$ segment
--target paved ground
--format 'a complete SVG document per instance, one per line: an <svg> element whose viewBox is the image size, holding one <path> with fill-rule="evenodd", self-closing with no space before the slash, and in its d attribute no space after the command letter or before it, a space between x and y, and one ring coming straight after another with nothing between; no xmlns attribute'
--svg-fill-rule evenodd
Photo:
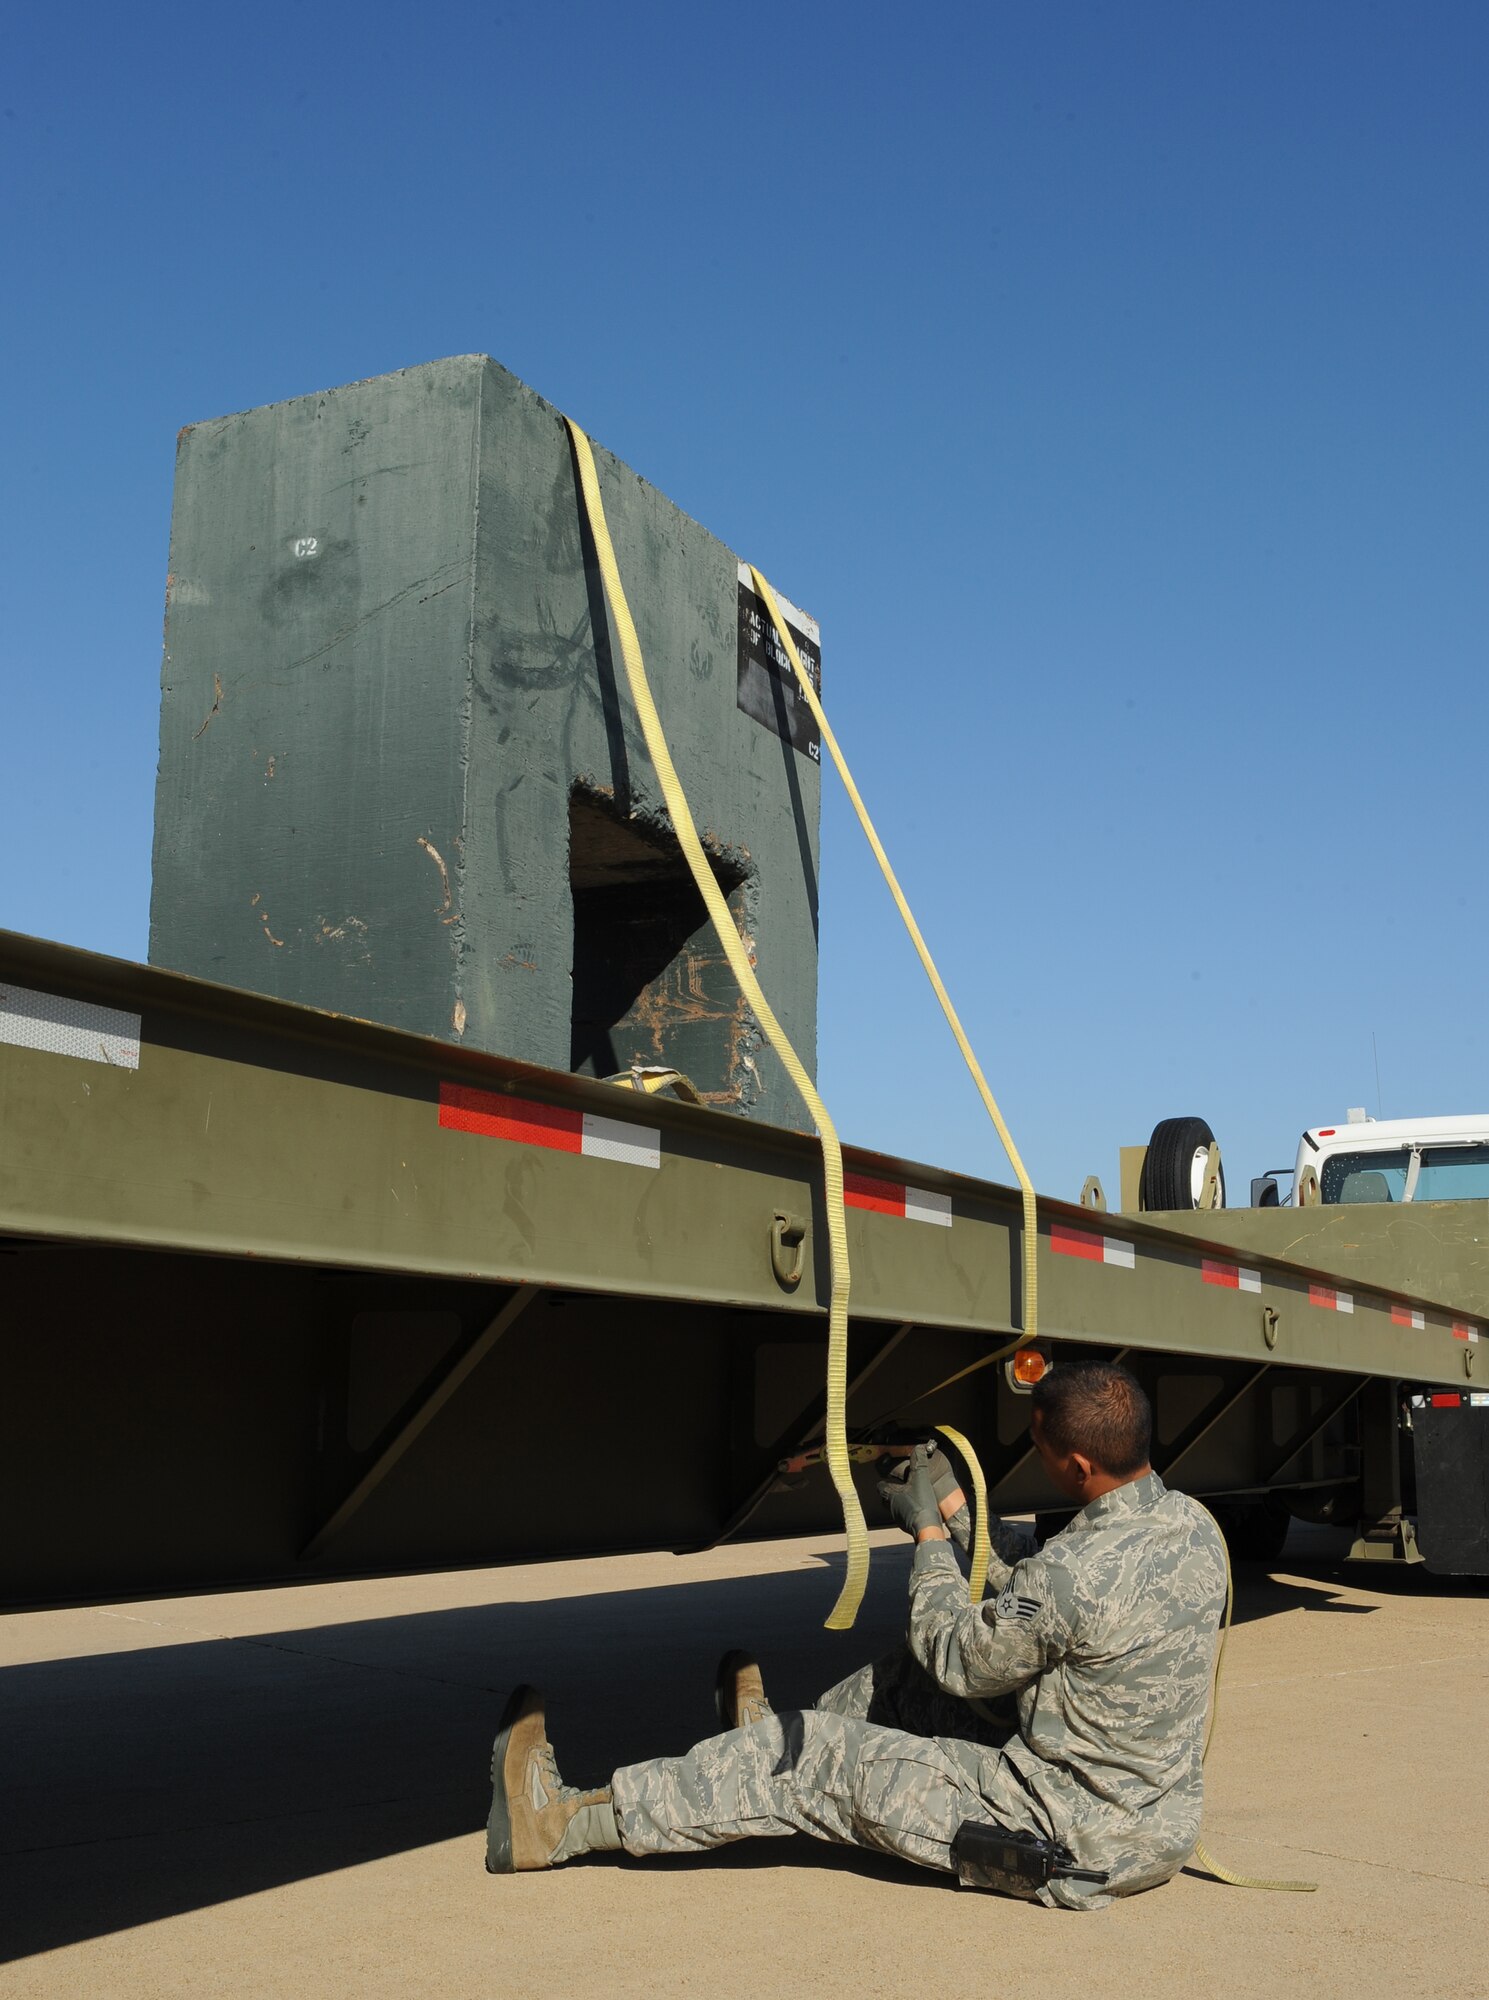
<svg viewBox="0 0 1489 2000"><path fill-rule="evenodd" d="M524 1676L544 1681L566 1774L592 1783L617 1762L680 1747L711 1728L711 1664L726 1643L756 1643L778 1703L799 1702L896 1636L907 1554L897 1537L877 1537L873 1594L854 1635L821 1632L838 1565L831 1551L798 1541L719 1551L297 1587L0 1618L0 1726L8 1810L0 1840L0 1996L175 1996L652 1996L1079 1995L1081 2000L1166 2000L1166 1996L1481 1996L1489 1992L1489 1845L1483 1832L1489 1597L1480 1587L1337 1568L1328 1538L1314 1535L1273 1574L1243 1574L1210 1786L1206 1841L1233 1868L1317 1879L1317 1896L1264 1895L1223 1888L1191 1874L1097 1916L1056 1913L959 1890L932 1876L799 1840L746 1844L708 1862L595 1861L546 1876L493 1881L481 1867L489 1736L507 1685Z"/></svg>

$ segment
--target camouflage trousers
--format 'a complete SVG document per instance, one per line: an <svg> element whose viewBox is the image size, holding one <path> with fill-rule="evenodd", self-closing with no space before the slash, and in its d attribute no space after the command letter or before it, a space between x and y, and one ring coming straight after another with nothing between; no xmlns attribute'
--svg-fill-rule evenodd
<svg viewBox="0 0 1489 2000"><path fill-rule="evenodd" d="M709 1739L680 1757L659 1759L621 1769L612 1778L614 1806L625 1851L638 1856L703 1850L741 1839L805 1833L821 1839L886 1852L937 1870L955 1872L950 1846L962 1821L994 1819L1007 1826L1048 1833L1038 1806L999 1749L1010 1727L941 1692L904 1649L828 1690L813 1709L785 1712Z"/></svg>

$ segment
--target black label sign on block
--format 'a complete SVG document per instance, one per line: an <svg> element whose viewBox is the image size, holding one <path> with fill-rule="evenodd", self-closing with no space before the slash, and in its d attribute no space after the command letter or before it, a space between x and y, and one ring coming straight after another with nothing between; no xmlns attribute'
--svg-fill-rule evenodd
<svg viewBox="0 0 1489 2000"><path fill-rule="evenodd" d="M819 763L821 751L819 732L764 603L747 580L746 570L738 585L738 659L737 704L740 709ZM778 597L776 601L815 691L821 692L820 645L815 624Z"/></svg>

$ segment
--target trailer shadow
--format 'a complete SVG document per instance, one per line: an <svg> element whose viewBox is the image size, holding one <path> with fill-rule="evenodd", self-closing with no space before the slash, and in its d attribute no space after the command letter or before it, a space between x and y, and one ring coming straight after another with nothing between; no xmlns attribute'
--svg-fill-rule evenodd
<svg viewBox="0 0 1489 2000"><path fill-rule="evenodd" d="M849 1636L821 1630L835 1591L831 1562L778 1574L520 1603L501 1602L237 1637L210 1635L215 1598L199 1597L200 1622L177 1601L171 1641L155 1644L149 1604L74 1613L90 1647L104 1624L110 1650L0 1669L0 1737L7 1745L7 1816L0 1844L0 1956L7 1961L469 1833L485 1826L491 1736L507 1691L522 1678L545 1686L552 1729L566 1775L596 1783L619 1764L683 1749L717 1729L712 1703L713 1664L728 1644L753 1643L768 1661L777 1702L797 1706L895 1640L904 1600L906 1556L881 1550L858 1628ZM838 1867L851 1858L801 1840L800 1860ZM728 1866L782 1858L775 1842L725 1858ZM474 1837L469 1858L473 1896L491 1891ZM174 1635L199 1622L205 1635L183 1645Z"/></svg>
<svg viewBox="0 0 1489 2000"><path fill-rule="evenodd" d="M876 1551L869 1597L853 1634L828 1634L820 1624L834 1594L834 1559L765 1575L521 1602L478 1603L368 1620L221 1637L210 1630L217 1599L200 1598L202 1636L180 1642L187 1620L157 1625L147 1604L77 1613L84 1654L0 1669L0 1739L8 1743L8 1811L0 1852L0 1954L11 1960L467 1834L472 1896L488 1893L477 1835L487 1813L489 1741L507 1689L526 1678L548 1690L550 1725L566 1777L596 1783L618 1764L679 1751L715 1730L711 1674L722 1648L747 1641L761 1652L777 1706L798 1706L902 1636L907 1550ZM1329 1601L1331 1580L1239 1573L1237 1619L1267 1617L1297 1606L1358 1612L1361 1607ZM792 1840L791 1862L905 1875L900 1865ZM778 1866L788 1851L777 1842L743 1844L708 1865Z"/></svg>
<svg viewBox="0 0 1489 2000"><path fill-rule="evenodd" d="M1347 1559L1354 1532L1294 1523L1282 1554L1272 1565L1242 1562L1235 1565L1236 1623L1294 1608L1331 1611L1349 1615L1370 1615L1378 1606L1352 1601L1356 1593L1368 1592L1372 1597L1451 1600L1485 1596L1486 1579L1440 1575L1415 1562L1352 1562Z"/></svg>

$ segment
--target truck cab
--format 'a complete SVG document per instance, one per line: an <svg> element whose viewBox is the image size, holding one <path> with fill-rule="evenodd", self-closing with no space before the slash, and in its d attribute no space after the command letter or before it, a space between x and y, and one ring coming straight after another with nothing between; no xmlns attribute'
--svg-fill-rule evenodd
<svg viewBox="0 0 1489 2000"><path fill-rule="evenodd" d="M1379 1121L1353 1110L1344 1124L1305 1129L1299 1143L1289 1202L1296 1206L1315 1198L1324 1205L1363 1203L1410 1203L1489 1199L1489 1113ZM1310 1194L1313 1176L1317 1182L1317 1197Z"/></svg>

